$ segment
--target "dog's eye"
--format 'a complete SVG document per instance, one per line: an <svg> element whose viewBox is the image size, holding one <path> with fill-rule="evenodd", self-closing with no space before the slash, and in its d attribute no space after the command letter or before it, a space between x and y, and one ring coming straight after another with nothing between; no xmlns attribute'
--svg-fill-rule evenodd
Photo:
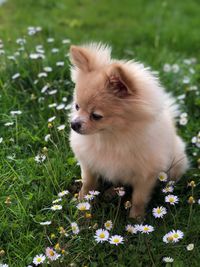
<svg viewBox="0 0 200 267"><path fill-rule="evenodd" d="M79 105L77 104L75 104L75 107L78 112L79 109Z"/></svg>
<svg viewBox="0 0 200 267"><path fill-rule="evenodd" d="M103 116L99 114L93 113L92 112L91 117L92 119L97 121L103 118Z"/></svg>

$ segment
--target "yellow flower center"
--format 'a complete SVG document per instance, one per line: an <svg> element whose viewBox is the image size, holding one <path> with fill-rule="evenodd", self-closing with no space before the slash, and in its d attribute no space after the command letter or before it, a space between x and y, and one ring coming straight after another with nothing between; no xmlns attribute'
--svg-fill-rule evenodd
<svg viewBox="0 0 200 267"><path fill-rule="evenodd" d="M119 238L115 238L113 239L114 243L119 243Z"/></svg>
<svg viewBox="0 0 200 267"><path fill-rule="evenodd" d="M161 209L159 207L157 210L158 215L159 214L161 213Z"/></svg>
<svg viewBox="0 0 200 267"><path fill-rule="evenodd" d="M49 251L50 256L54 256L56 254L52 251L53 250Z"/></svg>
<svg viewBox="0 0 200 267"><path fill-rule="evenodd" d="M79 208L81 211L85 211L86 210L86 206L85 205L81 205L83 206L79 206L81 207Z"/></svg>
<svg viewBox="0 0 200 267"><path fill-rule="evenodd" d="M101 238L105 238L105 234L103 232L98 236Z"/></svg>
<svg viewBox="0 0 200 267"><path fill-rule="evenodd" d="M167 240L170 242L172 242L174 238L172 237L174 236L171 236L167 237Z"/></svg>
<svg viewBox="0 0 200 267"><path fill-rule="evenodd" d="M43 260L41 258L37 258L37 262L39 263Z"/></svg>
<svg viewBox="0 0 200 267"><path fill-rule="evenodd" d="M150 229L148 227L144 227L144 231L148 231Z"/></svg>
<svg viewBox="0 0 200 267"><path fill-rule="evenodd" d="M174 198L170 197L172 198L169 198L169 202L174 202Z"/></svg>
<svg viewBox="0 0 200 267"><path fill-rule="evenodd" d="M174 238L178 238L179 236L176 232L173 236Z"/></svg>

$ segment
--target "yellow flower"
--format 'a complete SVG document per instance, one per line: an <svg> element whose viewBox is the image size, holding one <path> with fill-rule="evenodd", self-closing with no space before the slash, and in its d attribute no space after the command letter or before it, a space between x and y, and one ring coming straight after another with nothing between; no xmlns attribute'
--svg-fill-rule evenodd
<svg viewBox="0 0 200 267"><path fill-rule="evenodd" d="M124 205L125 207L125 209L127 209L131 207L132 206L130 201L126 201Z"/></svg>
<svg viewBox="0 0 200 267"><path fill-rule="evenodd" d="M66 234L66 232L64 228L63 227L59 227L58 229L60 234L64 234L62 235Z"/></svg>
<svg viewBox="0 0 200 267"><path fill-rule="evenodd" d="M190 196L188 199L188 203L190 204L194 204L195 202L195 200L193 196Z"/></svg>
<svg viewBox="0 0 200 267"><path fill-rule="evenodd" d="M51 239L55 239L56 237L57 236L53 233L51 233L50 237Z"/></svg>
<svg viewBox="0 0 200 267"><path fill-rule="evenodd" d="M172 236L168 236L167 239L170 243L171 242L174 240L174 237Z"/></svg>
<svg viewBox="0 0 200 267"><path fill-rule="evenodd" d="M3 257L5 254L5 252L2 248L0 251L0 257Z"/></svg>
<svg viewBox="0 0 200 267"><path fill-rule="evenodd" d="M196 185L195 181L192 180L192 181L188 183L188 187L189 186L193 188L197 186Z"/></svg>
<svg viewBox="0 0 200 267"><path fill-rule="evenodd" d="M53 126L53 124L52 123L48 123L48 128L52 128Z"/></svg>
<svg viewBox="0 0 200 267"><path fill-rule="evenodd" d="M92 217L91 213L86 213L85 216L87 219L93 218Z"/></svg>
<svg viewBox="0 0 200 267"><path fill-rule="evenodd" d="M60 245L58 242L54 247L56 251L57 249L57 251L61 250Z"/></svg>

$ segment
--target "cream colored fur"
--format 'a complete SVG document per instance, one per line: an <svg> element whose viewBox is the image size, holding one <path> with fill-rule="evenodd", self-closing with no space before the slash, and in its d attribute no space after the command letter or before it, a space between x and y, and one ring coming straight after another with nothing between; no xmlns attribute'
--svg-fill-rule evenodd
<svg viewBox="0 0 200 267"><path fill-rule="evenodd" d="M144 68L142 64L132 61L126 61L110 59L111 48L105 45L92 43L86 46L80 47L72 46L70 52L72 64L71 72L72 78L75 84L74 103L78 103L80 107L78 111L73 107L71 116L71 120L80 120L82 124L81 134L72 130L70 138L71 146L81 166L83 185L80 194L80 199L90 190L96 188L98 176L101 176L106 179L115 183L119 182L133 186L134 190L132 198L132 207L130 213L131 217L144 216L144 209L149 200L151 192L156 183L158 173L162 171L168 172L170 179L178 180L188 167L188 161L185 152L185 144L176 132L174 119L177 114L178 110L174 100L164 89L160 84L157 78L153 75L149 69ZM123 97L117 97L111 90L107 81L114 76L119 82L123 89L127 88L127 96ZM100 121L92 121L90 116L93 111L104 116Z"/></svg>

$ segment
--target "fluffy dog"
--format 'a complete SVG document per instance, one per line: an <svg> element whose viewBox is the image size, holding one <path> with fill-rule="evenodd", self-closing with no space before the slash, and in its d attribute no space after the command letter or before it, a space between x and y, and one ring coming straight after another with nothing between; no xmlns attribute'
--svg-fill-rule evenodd
<svg viewBox="0 0 200 267"><path fill-rule="evenodd" d="M72 149L80 164L83 184L79 196L81 200L90 190L94 190L97 186L98 176L110 181L114 184L118 182L125 184L131 185L134 189L132 197L132 206L130 210L130 217L136 218L144 215L145 209L157 180L158 173L162 171L167 172L171 180L178 180L188 167L188 161L185 152L185 145L181 138L177 135L175 127L175 118L177 110L174 99L168 94L160 84L157 78L151 72L141 64L134 61L116 60L111 58L111 48L107 45L93 43L83 46L71 46L70 51L70 57L72 65L71 70L72 79L75 84L74 99L71 117L71 133L70 140Z"/></svg>

